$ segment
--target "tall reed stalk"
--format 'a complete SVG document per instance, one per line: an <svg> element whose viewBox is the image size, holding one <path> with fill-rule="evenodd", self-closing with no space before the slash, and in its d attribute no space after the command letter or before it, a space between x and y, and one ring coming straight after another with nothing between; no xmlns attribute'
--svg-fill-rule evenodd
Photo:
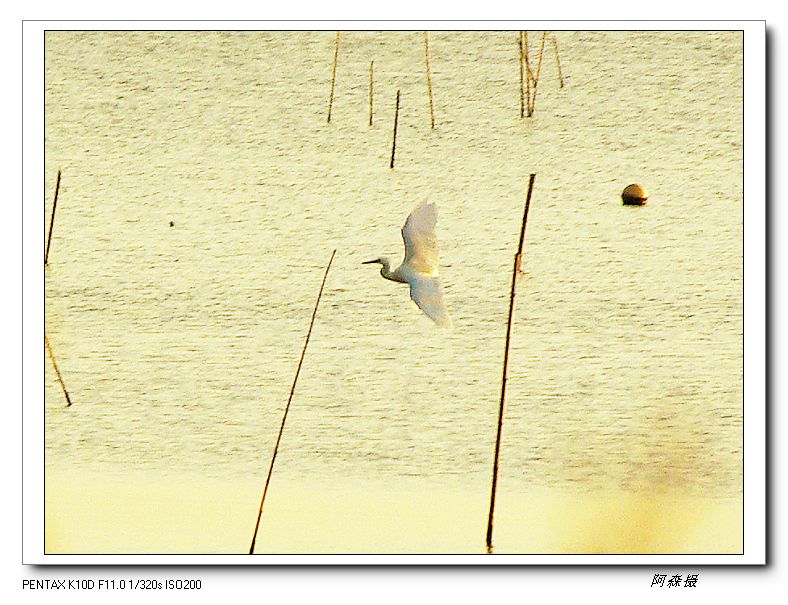
<svg viewBox="0 0 788 605"><path fill-rule="evenodd" d="M555 35L555 31L551 37L553 42L554 54L557 66L560 84L560 88L564 88L564 79L560 60L556 34Z"/></svg>
<svg viewBox="0 0 788 605"><path fill-rule="evenodd" d="M45 347L48 353L54 368L57 378L65 397L67 403L66 408L72 405L71 399L58 367L47 335L45 334Z"/></svg>
<svg viewBox="0 0 788 605"><path fill-rule="evenodd" d="M262 494L253 535L249 551L249 554L253 554L259 529L265 501L267 494L274 466L286 421L296 387L298 378L302 367L320 302L326 281L331 265L336 253L336 248L331 255L323 277L311 317L310 323L290 391L283 415L278 435L275 444Z"/></svg>
<svg viewBox="0 0 788 605"><path fill-rule="evenodd" d="M61 172L59 168L57 175L55 190L49 228L45 253L45 267L48 263L48 258L49 254L54 223L59 190L61 179Z"/></svg>
<svg viewBox="0 0 788 605"><path fill-rule="evenodd" d="M493 551L493 535L494 515L498 478L501 443L506 391L508 376L508 371L510 344L515 303L516 288L521 269L522 257L528 213L536 175L531 173L530 177L517 250L514 258L511 285L502 374L501 390L493 466L490 502L486 540L486 552L491 555Z"/></svg>
<svg viewBox="0 0 788 605"><path fill-rule="evenodd" d="M374 86L374 60L370 62L369 85L369 126L371 127L373 124L373 108Z"/></svg>
<svg viewBox="0 0 788 605"><path fill-rule="evenodd" d="M327 122L330 123L331 119L334 96L338 57L340 37L340 32L337 30L335 40L335 50L333 62L330 95L329 100Z"/></svg>
<svg viewBox="0 0 788 605"><path fill-rule="evenodd" d="M395 112L393 128L392 147L390 163L390 168L393 169L395 164L395 157L396 145L398 122L398 116L400 104L400 90L397 90Z"/></svg>
<svg viewBox="0 0 788 605"><path fill-rule="evenodd" d="M435 129L435 122L431 76L429 41L429 32L425 31L424 33L425 51L426 75L428 91L430 115L431 121L431 128Z"/></svg>

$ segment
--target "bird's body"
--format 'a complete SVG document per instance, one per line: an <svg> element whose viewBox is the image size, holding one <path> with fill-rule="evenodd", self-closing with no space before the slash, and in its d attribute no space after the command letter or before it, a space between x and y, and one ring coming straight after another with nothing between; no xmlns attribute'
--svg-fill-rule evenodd
<svg viewBox="0 0 788 605"><path fill-rule="evenodd" d="M451 322L443 298L442 290L438 274L438 247L435 229L437 218L437 208L435 204L425 200L414 209L408 217L401 231L405 247L405 259L396 269L392 270L390 259L383 256L365 263L381 263L381 276L392 281L409 284L411 298L423 312L437 324L443 327L449 326Z"/></svg>

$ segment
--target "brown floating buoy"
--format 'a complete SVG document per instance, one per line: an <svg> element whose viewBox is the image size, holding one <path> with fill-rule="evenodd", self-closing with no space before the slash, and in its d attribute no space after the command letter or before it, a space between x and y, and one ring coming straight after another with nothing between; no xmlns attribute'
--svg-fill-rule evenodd
<svg viewBox="0 0 788 605"><path fill-rule="evenodd" d="M638 184L631 184L625 187L621 195L622 199L624 205L645 205L649 196L649 192L642 186Z"/></svg>

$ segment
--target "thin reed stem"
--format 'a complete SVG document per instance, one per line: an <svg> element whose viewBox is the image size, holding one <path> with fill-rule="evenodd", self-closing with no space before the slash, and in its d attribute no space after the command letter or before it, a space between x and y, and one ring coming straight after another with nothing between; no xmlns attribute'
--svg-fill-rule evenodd
<svg viewBox="0 0 788 605"><path fill-rule="evenodd" d="M48 258L50 249L52 233L54 224L56 207L57 205L58 196L61 179L61 173L60 168L57 173L56 185L53 202L53 206L51 215L48 235L47 239L47 243L45 251L45 267L48 263Z"/></svg>
<svg viewBox="0 0 788 605"><path fill-rule="evenodd" d="M312 314L303 348L301 354L288 398L283 415L282 420L270 463L262 495L253 536L248 554L254 554L254 551L265 500L270 482L275 461L290 407L296 387L297 382L305 356L318 308L329 271L336 252L336 248L332 253L325 271Z"/></svg>
<svg viewBox="0 0 788 605"><path fill-rule="evenodd" d="M334 95L339 48L340 32L337 30L335 41L335 50L332 71L332 76L330 93L327 122L330 123L331 119Z"/></svg>
<svg viewBox="0 0 788 605"><path fill-rule="evenodd" d="M520 118L524 118L524 68L523 45L522 34L521 31L518 35L518 57L520 82L519 91L520 114Z"/></svg>
<svg viewBox="0 0 788 605"><path fill-rule="evenodd" d="M534 81L534 89L538 83L540 76L542 66L543 56L544 49L547 36L547 31L543 31L543 34L541 42L539 51L537 69Z"/></svg>
<svg viewBox="0 0 788 605"><path fill-rule="evenodd" d="M46 333L45 334L45 346L46 348L52 363L58 380L65 396L67 403L66 408L72 405L71 399L59 370Z"/></svg>
<svg viewBox="0 0 788 605"><path fill-rule="evenodd" d="M528 213L536 175L531 173L530 177L517 251L514 258L505 344L501 389L493 467L490 504L486 540L486 552L491 555L493 551L493 531L495 502L497 487L502 430L507 382L508 378L508 368L512 323L515 305L516 286L521 269L521 263Z"/></svg>
<svg viewBox="0 0 788 605"><path fill-rule="evenodd" d="M369 126L371 127L373 124L373 107L374 85L374 59L370 64L369 89Z"/></svg>
<svg viewBox="0 0 788 605"><path fill-rule="evenodd" d="M536 99L543 58L543 53L547 34L546 30L543 34L539 51L536 73L533 78L533 83L531 100L530 105L530 115L532 115L535 109L535 99Z"/></svg>
<svg viewBox="0 0 788 605"><path fill-rule="evenodd" d="M524 57L524 61L526 69L527 93L526 115L530 118L533 112L532 105L532 84L534 77L530 63L530 54L528 36L528 31L521 31L522 46Z"/></svg>
<svg viewBox="0 0 788 605"><path fill-rule="evenodd" d="M560 60L556 34L554 31L551 37L553 42L554 53L558 71L559 76L560 88L564 88L564 79Z"/></svg>
<svg viewBox="0 0 788 605"><path fill-rule="evenodd" d="M426 74L428 89L429 103L431 122L431 128L434 129L435 125L433 98L431 79L430 54L429 49L429 32L425 31L424 33L425 49Z"/></svg>
<svg viewBox="0 0 788 605"><path fill-rule="evenodd" d="M396 140L397 136L398 121L398 117L400 102L400 90L398 89L397 91L395 113L393 129L392 150L391 152L390 167L392 170L394 168L395 160Z"/></svg>

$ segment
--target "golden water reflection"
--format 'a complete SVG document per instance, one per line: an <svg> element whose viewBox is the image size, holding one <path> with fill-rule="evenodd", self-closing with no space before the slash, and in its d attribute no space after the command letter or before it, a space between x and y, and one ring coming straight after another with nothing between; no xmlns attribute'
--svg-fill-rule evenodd
<svg viewBox="0 0 788 605"><path fill-rule="evenodd" d="M52 471L47 474L46 513L46 554L247 554L262 487L255 481L233 481L141 474L125 477ZM489 492L485 486L475 485L468 489L431 488L429 482L415 480L397 484L337 485L307 489L296 483L275 482L266 504L256 552L273 554L483 554ZM495 529L495 552L525 554L733 554L742 552L742 501L735 498L716 499L662 494L593 491L587 492L540 488L524 493L499 492Z"/></svg>

